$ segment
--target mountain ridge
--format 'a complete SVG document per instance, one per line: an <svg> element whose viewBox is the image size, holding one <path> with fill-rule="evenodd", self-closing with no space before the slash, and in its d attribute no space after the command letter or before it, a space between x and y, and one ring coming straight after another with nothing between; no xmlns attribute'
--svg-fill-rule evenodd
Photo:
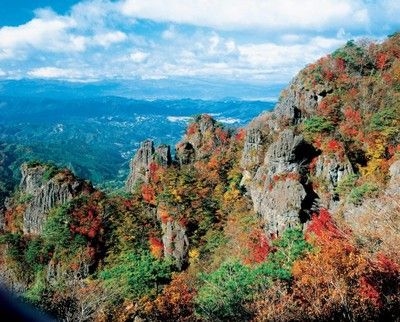
<svg viewBox="0 0 400 322"><path fill-rule="evenodd" d="M149 140L142 143L132 162L125 193L106 194L94 189L82 195L76 193L68 201L50 208L40 232L28 234L22 229L24 213L34 199L26 194L26 184L6 204L5 225L0 240L2 280L29 301L62 319L105 321L109 320L180 321L277 321L332 320L348 321L377 320L397 321L400 314L400 254L398 250L400 221L399 196L400 130L400 34L395 34L381 44L352 42L302 69L282 93L275 109L257 116L246 128L228 129L208 115L199 115L190 121L182 138L175 146L175 153L165 145L158 148ZM51 178L59 176L65 170L53 168ZM33 169L43 176L42 166ZM43 182L46 187L52 179Z"/></svg>

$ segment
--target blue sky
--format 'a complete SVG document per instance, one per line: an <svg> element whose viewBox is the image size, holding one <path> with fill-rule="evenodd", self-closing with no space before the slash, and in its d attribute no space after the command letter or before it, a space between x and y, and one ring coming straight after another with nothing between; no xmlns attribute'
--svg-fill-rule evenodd
<svg viewBox="0 0 400 322"><path fill-rule="evenodd" d="M185 78L238 81L267 85L288 82L298 70L319 57L330 52L350 39L372 39L379 40L396 31L400 31L400 0L370 0L194 0L88 0L84 1L64 0L3 0L0 12L0 79L38 78L77 81L86 81L122 79L151 80Z"/></svg>

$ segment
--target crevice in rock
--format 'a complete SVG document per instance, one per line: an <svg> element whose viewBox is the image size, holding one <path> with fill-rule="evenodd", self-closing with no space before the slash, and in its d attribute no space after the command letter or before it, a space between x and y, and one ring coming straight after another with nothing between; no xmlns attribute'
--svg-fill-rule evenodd
<svg viewBox="0 0 400 322"><path fill-rule="evenodd" d="M306 193L306 195L301 204L301 209L299 213L299 218L301 223L304 223L310 220L312 213L317 211L318 209L318 201L319 197L317 193L312 189L312 185L311 183L307 183L305 184L301 182L303 186Z"/></svg>
<svg viewBox="0 0 400 322"><path fill-rule="evenodd" d="M312 184L308 179L310 172L309 165L312 160L320 155L321 151L316 149L313 145L305 141L297 146L294 152L297 161L301 165L299 169L300 177L300 182L306 192L306 196L304 198L301 203L301 209L299 213L299 218L301 223L304 223L310 220L312 213L318 210L318 201L319 197L317 193L313 190Z"/></svg>

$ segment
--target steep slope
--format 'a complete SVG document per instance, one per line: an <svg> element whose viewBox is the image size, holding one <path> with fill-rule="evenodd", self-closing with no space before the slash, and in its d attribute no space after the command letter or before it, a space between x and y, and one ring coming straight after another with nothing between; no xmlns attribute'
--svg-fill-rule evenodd
<svg viewBox="0 0 400 322"><path fill-rule="evenodd" d="M399 149L400 137L400 84L399 73L400 37L397 33L381 45L349 42L346 46L310 65L300 72L282 93L278 104L273 112L261 115L250 123L247 131L241 165L244 169L244 183L248 189L256 211L263 217L268 234L276 234L296 223L308 221L312 211L322 207L333 210L346 201L359 203L364 194L371 194L386 184L389 167Z"/></svg>

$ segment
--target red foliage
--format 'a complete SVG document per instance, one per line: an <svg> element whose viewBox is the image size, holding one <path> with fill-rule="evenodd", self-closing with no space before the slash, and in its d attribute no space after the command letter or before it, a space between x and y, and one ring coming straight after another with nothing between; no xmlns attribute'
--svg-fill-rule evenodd
<svg viewBox="0 0 400 322"><path fill-rule="evenodd" d="M269 245L268 240L263 230L259 228L255 228L250 234L247 246L249 251L249 253L245 261L247 264L251 264L260 263L266 260L267 257L270 250L270 246Z"/></svg>
<svg viewBox="0 0 400 322"><path fill-rule="evenodd" d="M272 177L273 183L277 183L277 182L290 180L297 181L300 179L300 174L296 172L284 172L286 173L281 173L277 174Z"/></svg>
<svg viewBox="0 0 400 322"><path fill-rule="evenodd" d="M172 220L169 214L166 210L161 207L160 207L158 211L159 216L162 223L165 224L169 221L171 221Z"/></svg>
<svg viewBox="0 0 400 322"><path fill-rule="evenodd" d="M155 162L151 162L149 165L149 173L150 179L151 181L156 183L159 182L159 172L158 172L160 168L159 164L158 164Z"/></svg>
<svg viewBox="0 0 400 322"><path fill-rule="evenodd" d="M335 60L335 64L337 69L340 74L343 74L346 68L346 66L345 61L341 58L336 58Z"/></svg>
<svg viewBox="0 0 400 322"><path fill-rule="evenodd" d="M198 130L198 125L195 123L191 123L188 127L186 132L188 136L189 135L192 135L196 133L199 129Z"/></svg>
<svg viewBox="0 0 400 322"><path fill-rule="evenodd" d="M347 108L343 111L344 119L341 125L340 126L340 130L342 134L352 139L360 135L360 130L362 127L362 120L360 112L350 107L345 107Z"/></svg>
<svg viewBox="0 0 400 322"><path fill-rule="evenodd" d="M400 265L396 263L390 259L385 255L381 253L380 252L377 256L377 260L376 263L380 270L388 272L400 271Z"/></svg>
<svg viewBox="0 0 400 322"><path fill-rule="evenodd" d="M373 305L378 307L382 305L382 304L379 291L377 289L373 284L373 282L364 276L362 276L359 281L359 294L362 300L367 300L373 304Z"/></svg>
<svg viewBox="0 0 400 322"><path fill-rule="evenodd" d="M243 141L246 135L246 130L242 128L238 129L238 130L235 135L235 140L241 142Z"/></svg>
<svg viewBox="0 0 400 322"><path fill-rule="evenodd" d="M215 131L215 135L216 135L218 139L221 144L225 144L227 143L229 139L229 135L227 131L220 128L216 128Z"/></svg>
<svg viewBox="0 0 400 322"><path fill-rule="evenodd" d="M329 140L326 146L326 152L331 153L335 153L341 151L343 149L342 144L338 141L334 139L330 139L332 140Z"/></svg>
<svg viewBox="0 0 400 322"><path fill-rule="evenodd" d="M313 234L318 237L319 240L324 241L335 239L342 239L343 235L334 222L329 212L325 209L321 209L319 213L313 215L309 224L307 228L307 232L306 236L310 238L310 234Z"/></svg>
<svg viewBox="0 0 400 322"><path fill-rule="evenodd" d="M89 205L84 205L78 209L74 209L72 216L73 220L70 226L71 232L85 236L90 239L94 239L100 232L102 227L102 222L100 216L98 215L98 211L95 205L87 204Z"/></svg>
<svg viewBox="0 0 400 322"><path fill-rule="evenodd" d="M156 204L155 191L153 187L149 184L143 184L141 188L141 192L143 200L148 203L154 205Z"/></svg>
<svg viewBox="0 0 400 322"><path fill-rule="evenodd" d="M156 258L161 258L163 253L164 245L163 247L163 242L158 238L154 237L150 237L149 240L149 245L151 254Z"/></svg>
<svg viewBox="0 0 400 322"><path fill-rule="evenodd" d="M376 67L381 70L385 68L389 58L387 53L382 52L378 54L376 60Z"/></svg>
<svg viewBox="0 0 400 322"><path fill-rule="evenodd" d="M326 79L328 81L332 81L334 79L335 75L333 71L329 69L325 69L323 73L324 73L324 79Z"/></svg>

